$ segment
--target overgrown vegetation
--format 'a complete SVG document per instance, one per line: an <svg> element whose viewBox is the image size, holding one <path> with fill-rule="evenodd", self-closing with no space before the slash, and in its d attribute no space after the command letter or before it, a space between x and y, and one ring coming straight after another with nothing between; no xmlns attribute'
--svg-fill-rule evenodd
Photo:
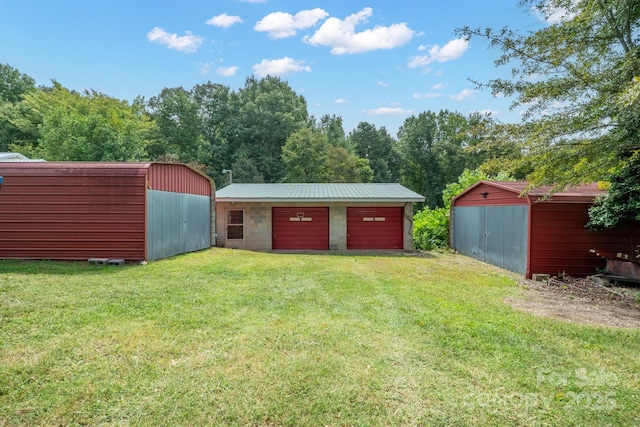
<svg viewBox="0 0 640 427"><path fill-rule="evenodd" d="M448 184L443 191L442 196L444 207L431 209L432 208L426 207L414 215L413 222L413 231L414 245L416 249L429 251L436 249L444 249L449 247L449 234L451 201L458 195L474 184L482 180L512 181L514 179L507 174L501 173L492 177L480 170L469 171L467 168L458 178L457 182Z"/></svg>
<svg viewBox="0 0 640 427"><path fill-rule="evenodd" d="M281 255L214 249L139 266L111 267L72 263L0 261L0 425L47 425L381 425L575 425L588 426L639 425L637 380L640 376L640 336L637 330L588 327L537 317L516 311L502 301L523 291L499 271L465 257L435 253L423 257L395 256Z"/></svg>

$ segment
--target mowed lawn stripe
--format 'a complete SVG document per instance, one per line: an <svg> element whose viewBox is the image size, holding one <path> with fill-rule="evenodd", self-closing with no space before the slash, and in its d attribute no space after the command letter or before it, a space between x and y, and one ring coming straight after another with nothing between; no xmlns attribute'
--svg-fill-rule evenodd
<svg viewBox="0 0 640 427"><path fill-rule="evenodd" d="M139 266L111 267L72 263L0 261L0 425L512 425L640 425L640 334L639 330L590 327L532 316L515 310L502 301L522 292L511 275L462 256L448 254L359 256L337 255L273 254L213 249Z"/></svg>

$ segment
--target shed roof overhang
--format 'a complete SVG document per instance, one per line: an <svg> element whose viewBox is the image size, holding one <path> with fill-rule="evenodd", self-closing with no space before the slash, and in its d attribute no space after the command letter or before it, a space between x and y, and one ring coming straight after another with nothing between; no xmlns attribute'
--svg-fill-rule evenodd
<svg viewBox="0 0 640 427"><path fill-rule="evenodd" d="M487 181L483 180L476 183L452 199L452 205L466 194L471 192L480 185L486 185L502 189L516 194L520 197L525 198L529 204L544 202L553 203L585 203L589 204L593 203L596 197L605 194L605 190L600 189L597 183L584 184L580 186L553 193L553 188L549 186L530 188L530 184L525 181Z"/></svg>
<svg viewBox="0 0 640 427"><path fill-rule="evenodd" d="M346 203L350 202L367 203L395 203L424 202L425 198L419 194L414 192L399 184L379 184L375 183L347 184L338 183L332 184L288 184L232 184L217 191L216 196L216 201L221 202L304 203Z"/></svg>

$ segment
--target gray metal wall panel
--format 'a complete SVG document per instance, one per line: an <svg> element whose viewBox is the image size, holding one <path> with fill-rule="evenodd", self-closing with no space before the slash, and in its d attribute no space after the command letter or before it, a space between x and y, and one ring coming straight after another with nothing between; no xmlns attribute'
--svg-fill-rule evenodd
<svg viewBox="0 0 640 427"><path fill-rule="evenodd" d="M484 207L454 207L452 213L454 229L453 238L453 248L465 255L484 261L484 239Z"/></svg>
<svg viewBox="0 0 640 427"><path fill-rule="evenodd" d="M486 206L454 207L452 212L454 228L453 247L463 254L517 273L524 274L526 270L527 260L528 205L515 205L513 206Z"/></svg>
<svg viewBox="0 0 640 427"><path fill-rule="evenodd" d="M211 246L211 236L210 229L211 225L210 198L206 196L151 190L147 190L147 260L154 260L206 248Z"/></svg>

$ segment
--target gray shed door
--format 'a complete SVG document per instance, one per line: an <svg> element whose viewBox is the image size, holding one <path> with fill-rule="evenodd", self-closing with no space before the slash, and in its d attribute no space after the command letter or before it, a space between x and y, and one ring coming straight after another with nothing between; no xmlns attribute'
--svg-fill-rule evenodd
<svg viewBox="0 0 640 427"><path fill-rule="evenodd" d="M147 190L147 260L155 260L175 255L207 248L211 246L211 217L210 198L206 196L153 190Z"/></svg>
<svg viewBox="0 0 640 427"><path fill-rule="evenodd" d="M527 260L528 210L528 205L515 205L513 206L471 206L453 207L452 217L453 227L453 248L463 254L474 258L520 274L526 274Z"/></svg>

